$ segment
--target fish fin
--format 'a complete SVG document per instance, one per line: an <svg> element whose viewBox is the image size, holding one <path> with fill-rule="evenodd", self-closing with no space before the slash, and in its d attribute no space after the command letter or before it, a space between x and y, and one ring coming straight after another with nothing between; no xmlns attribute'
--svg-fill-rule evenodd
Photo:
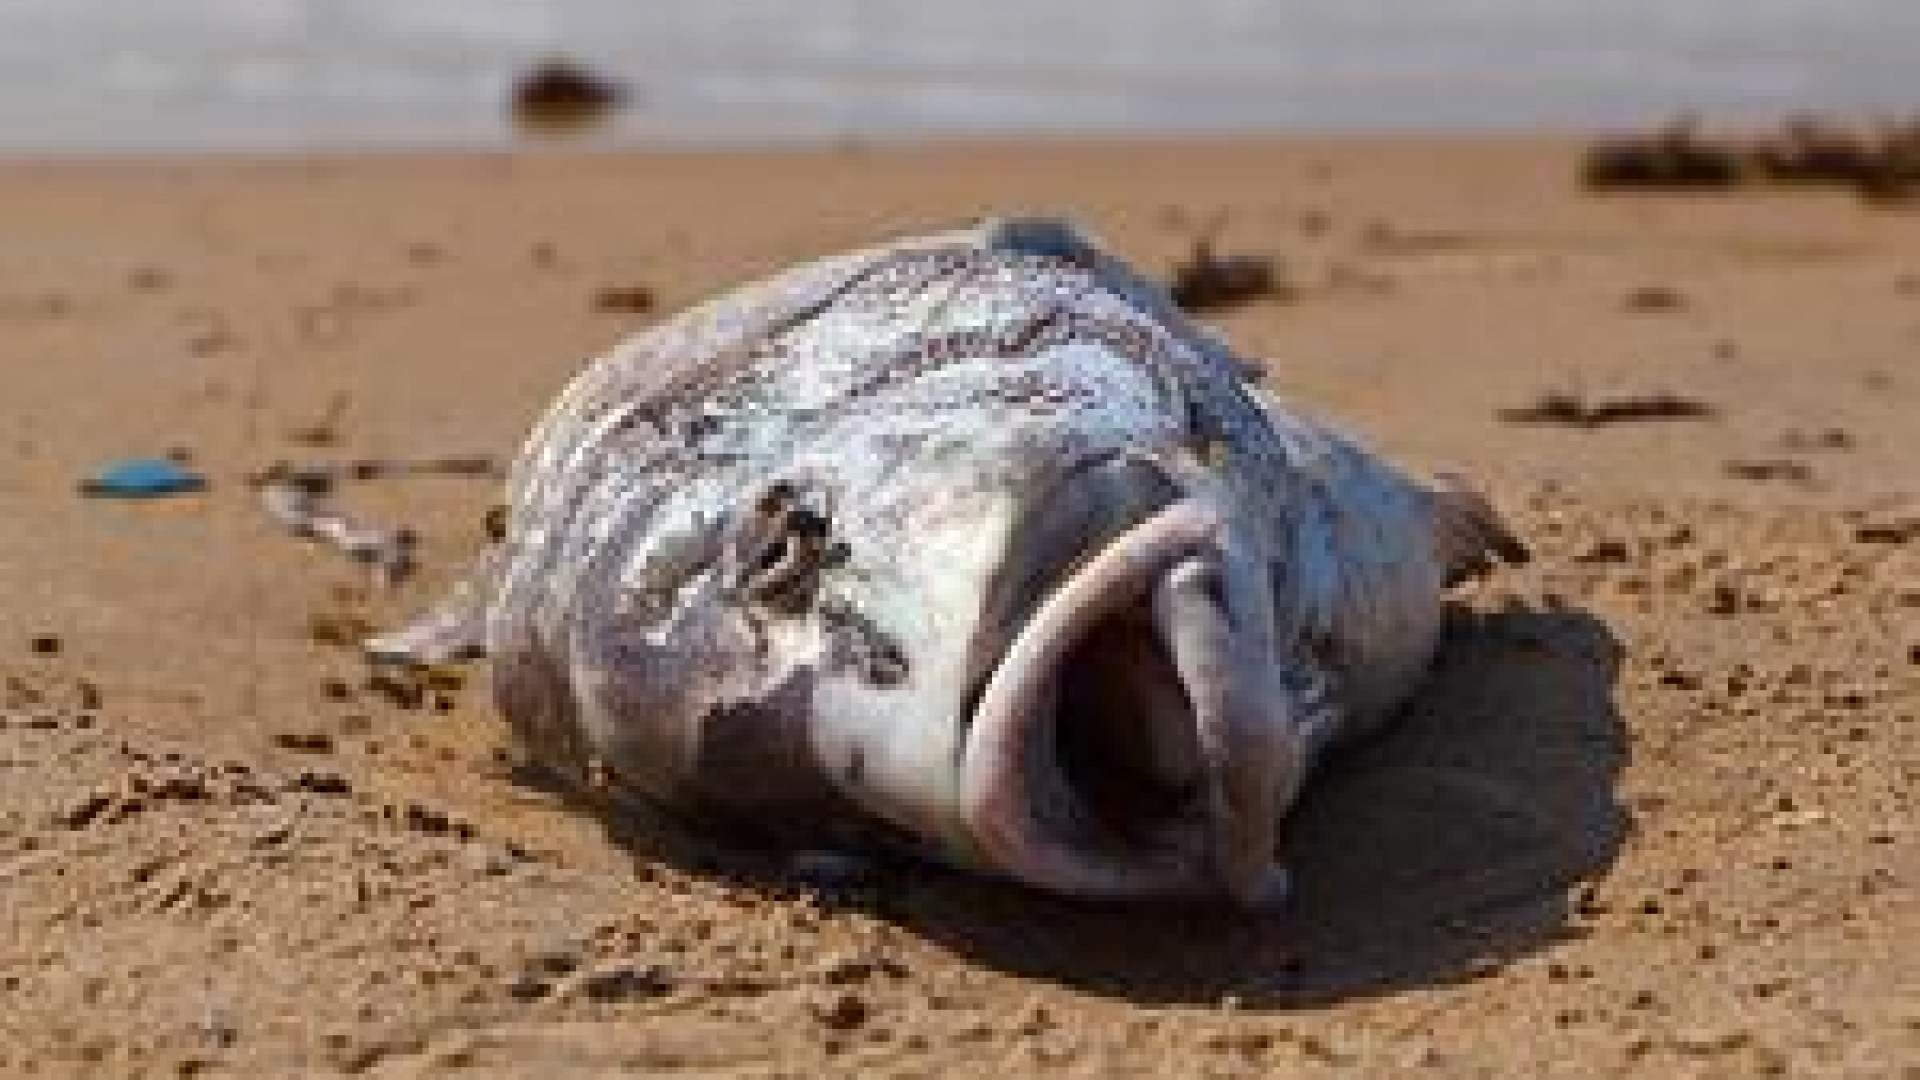
<svg viewBox="0 0 1920 1080"><path fill-rule="evenodd" d="M1462 477L1454 474L1441 474L1430 484L1428 491L1433 511L1434 542L1445 572L1447 585L1453 585L1485 575L1498 563L1522 565L1530 561L1530 551L1513 533L1503 518L1484 494Z"/></svg>
<svg viewBox="0 0 1920 1080"><path fill-rule="evenodd" d="M492 588L494 556L490 551L471 575L458 584L437 604L405 627L369 639L361 645L365 655L375 661L412 665L431 665L475 659L485 655L485 635Z"/></svg>
<svg viewBox="0 0 1920 1080"><path fill-rule="evenodd" d="M1060 259L1089 266L1103 256L1100 245L1072 223L1063 219L1037 216L993 218L980 222L977 242L984 248Z"/></svg>

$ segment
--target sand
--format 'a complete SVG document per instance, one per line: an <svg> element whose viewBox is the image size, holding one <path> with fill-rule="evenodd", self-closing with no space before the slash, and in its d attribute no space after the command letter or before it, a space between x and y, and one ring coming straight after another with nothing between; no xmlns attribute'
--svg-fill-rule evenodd
<svg viewBox="0 0 1920 1080"><path fill-rule="evenodd" d="M1577 191L1572 141L1393 140L1233 144L843 148L818 152L74 161L0 165L0 589L0 1076L836 1075L1913 1077L1920 1074L1920 870L1914 812L1920 729L1920 217L1819 191L1595 198ZM479 546L490 483L428 477L350 485L346 506L420 531L422 573L389 595L337 554L290 539L258 510L245 477L276 460L509 452L581 360L658 315L594 309L602 289L644 287L665 311L792 260L1001 208L1069 211L1155 271L1170 269L1199 223L1223 212L1222 250L1280 255L1297 292L1218 317L1278 391L1336 416L1409 464L1481 477L1539 559L1466 591L1431 683L1388 737L1332 764L1289 823L1284 843L1300 889L1282 916L1083 907L936 870L898 870L856 889L817 892L717 873L699 842L597 817L519 771L473 670L423 690L372 686L354 652L323 640L356 618L383 625L423 605ZM104 460L172 450L186 454L211 480L207 493L141 504L80 498L75 483ZM1663 393L1708 406L1710 415L1578 427L1502 417L1557 392L1592 403Z"/></svg>

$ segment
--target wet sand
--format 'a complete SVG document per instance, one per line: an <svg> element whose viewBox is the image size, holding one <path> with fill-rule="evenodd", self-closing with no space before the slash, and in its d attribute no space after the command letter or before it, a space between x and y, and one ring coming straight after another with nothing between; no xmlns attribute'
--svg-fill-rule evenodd
<svg viewBox="0 0 1920 1080"><path fill-rule="evenodd" d="M21 162L0 167L0 588L0 1075L691 1075L1906 1076L1920 1059L1920 914L1914 802L1920 734L1920 216L1818 191L1596 198L1577 191L1575 143L1436 139L735 153ZM1202 221L1224 211L1221 250L1279 255L1295 293L1217 319L1279 392L1338 417L1408 464L1481 476L1539 558L1466 591L1431 684L1387 737L1334 763L1290 822L1284 842L1300 891L1281 917L1083 908L937 870L898 870L860 889L822 894L717 874L699 843L570 805L516 769L474 670L422 687L382 685L331 636L355 619L382 626L423 605L479 546L491 485L460 477L349 484L347 507L421 532L422 573L390 595L337 555L290 539L259 511L245 477L277 460L508 453L570 371L656 314L594 310L603 289L645 287L663 312L788 261L997 209L1067 211L1151 269L1169 271ZM80 498L75 483L104 460L175 450L209 475L207 493L141 504ZM1613 423L1523 423L1515 413L1557 393ZM1618 404L1660 396L1705 405L1704 415L1658 417Z"/></svg>

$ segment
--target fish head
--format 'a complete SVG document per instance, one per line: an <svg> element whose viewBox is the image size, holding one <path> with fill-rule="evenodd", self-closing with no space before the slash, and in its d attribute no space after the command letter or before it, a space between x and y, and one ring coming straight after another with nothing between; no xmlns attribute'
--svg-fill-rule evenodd
<svg viewBox="0 0 1920 1080"><path fill-rule="evenodd" d="M810 606L821 641L808 727L816 763L845 796L917 837L944 858L1063 895L1102 899L1227 896L1251 904L1277 899L1285 881L1273 858L1275 831L1304 771L1300 741L1277 666L1268 562L1222 492L1149 458L1119 452L1099 455L1011 454L889 473L885 483L843 496L816 524L836 553L821 573Z"/></svg>

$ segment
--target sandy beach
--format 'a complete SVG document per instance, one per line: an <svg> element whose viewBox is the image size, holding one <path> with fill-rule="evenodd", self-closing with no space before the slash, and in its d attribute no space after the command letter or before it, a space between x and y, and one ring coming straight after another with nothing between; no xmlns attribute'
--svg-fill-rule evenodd
<svg viewBox="0 0 1920 1080"><path fill-rule="evenodd" d="M1578 188L1578 139L1378 138L1263 142L1012 144L739 152L119 158L0 163L0 786L0 1076L929 1076L1914 1077L1920 1062L1920 834L1920 215L1816 189L1596 197ZM389 592L335 553L290 538L262 513L246 478L275 462L510 453L566 378L587 359L662 315L789 262L993 211L1067 213L1163 276L1216 214L1220 250L1278 257L1290 289L1214 320L1282 396L1336 418L1406 464L1481 478L1538 558L1466 590L1430 684L1387 737L1332 764L1288 824L1283 844L1299 890L1281 916L1080 907L936 869L900 870L854 892L817 893L718 874L697 841L593 815L517 771L477 668L419 687L381 683L340 639L418 611L480 547L495 484L430 476L349 484L346 507L421 534L421 573ZM174 453L207 475L206 492L143 503L84 498L75 485L105 461ZM1579 425L1521 416L1551 394L1595 405L1667 396L1701 415ZM653 311L596 310L608 288L648 290Z"/></svg>

